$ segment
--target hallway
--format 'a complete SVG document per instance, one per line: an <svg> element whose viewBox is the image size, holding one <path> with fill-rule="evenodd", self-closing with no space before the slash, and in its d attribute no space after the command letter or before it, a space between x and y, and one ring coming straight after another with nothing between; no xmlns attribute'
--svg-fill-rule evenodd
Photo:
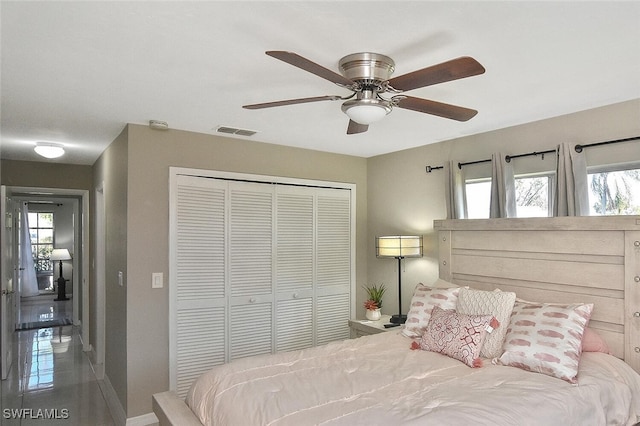
<svg viewBox="0 0 640 426"><path fill-rule="evenodd" d="M17 331L14 340L14 363L8 379L1 383L1 404L0 425L5 426L52 425L75 425L82 426L113 425L114 423L87 356L82 350L82 343L76 327L69 325ZM26 302L21 312L21 323L55 320L70 317L72 301L58 302L51 300L40 300L33 302Z"/></svg>

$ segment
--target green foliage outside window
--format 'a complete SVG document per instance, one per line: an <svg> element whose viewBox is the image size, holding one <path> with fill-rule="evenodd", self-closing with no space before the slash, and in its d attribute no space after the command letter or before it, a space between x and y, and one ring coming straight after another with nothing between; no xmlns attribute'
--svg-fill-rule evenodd
<svg viewBox="0 0 640 426"><path fill-rule="evenodd" d="M595 173L589 175L590 199L592 214L603 215L636 215L640 214L640 169L628 170Z"/></svg>
<svg viewBox="0 0 640 426"><path fill-rule="evenodd" d="M30 212L28 217L29 221L29 226L34 264L36 272L51 272L53 269L53 265L50 259L50 256L53 249L53 212Z"/></svg>

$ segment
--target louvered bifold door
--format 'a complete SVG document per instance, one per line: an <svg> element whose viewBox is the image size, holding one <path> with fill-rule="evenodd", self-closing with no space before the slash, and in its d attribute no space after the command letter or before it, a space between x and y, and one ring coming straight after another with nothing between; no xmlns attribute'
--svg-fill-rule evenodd
<svg viewBox="0 0 640 426"><path fill-rule="evenodd" d="M230 300L230 360L248 356L269 353L274 351L273 320L273 281L274 185L234 182L229 182L229 266Z"/></svg>
<svg viewBox="0 0 640 426"><path fill-rule="evenodd" d="M349 338L349 332L348 321L350 317L351 299L352 264L351 191L336 189L318 189L318 195L316 201L316 322L316 344L320 345L336 340Z"/></svg>
<svg viewBox="0 0 640 426"><path fill-rule="evenodd" d="M308 348L313 346L313 324L314 314L313 291L314 267L314 197L312 188L288 186L278 186L276 208L276 280L276 351L284 351Z"/></svg>
<svg viewBox="0 0 640 426"><path fill-rule="evenodd" d="M175 266L171 271L170 299L172 319L170 325L171 389L175 390L180 397L184 397L194 379L211 367L225 362L226 333L225 252L225 212L226 182L178 175L172 188L171 221L171 255Z"/></svg>

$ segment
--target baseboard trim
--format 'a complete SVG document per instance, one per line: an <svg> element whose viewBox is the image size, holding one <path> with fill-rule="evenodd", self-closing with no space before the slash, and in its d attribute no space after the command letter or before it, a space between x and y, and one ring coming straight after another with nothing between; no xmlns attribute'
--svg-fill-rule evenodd
<svg viewBox="0 0 640 426"><path fill-rule="evenodd" d="M114 389L106 375L105 374L103 380L98 380L98 384L102 392L114 422L118 426L144 426L159 425L159 420L153 412L138 416L129 418L126 417L126 413L121 404Z"/></svg>
<svg viewBox="0 0 640 426"><path fill-rule="evenodd" d="M97 355L92 345L90 345L90 350L86 354L89 361L91 367L95 375L97 380L104 380L104 363L96 363Z"/></svg>
<svg viewBox="0 0 640 426"><path fill-rule="evenodd" d="M109 380L107 375L105 374L103 380L98 380L98 384L102 392L112 417L116 426L126 426L127 420L125 411L119 400L115 391Z"/></svg>
<svg viewBox="0 0 640 426"><path fill-rule="evenodd" d="M156 417L154 413L148 413L143 415L130 418L127 418L126 422L126 426L143 426L158 425L160 420Z"/></svg>
<svg viewBox="0 0 640 426"><path fill-rule="evenodd" d="M104 364L91 364L93 370L97 380L103 380L104 378Z"/></svg>

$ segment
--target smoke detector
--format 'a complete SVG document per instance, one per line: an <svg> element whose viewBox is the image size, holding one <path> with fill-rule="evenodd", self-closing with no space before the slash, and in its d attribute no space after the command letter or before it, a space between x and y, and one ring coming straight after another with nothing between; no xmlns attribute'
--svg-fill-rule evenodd
<svg viewBox="0 0 640 426"><path fill-rule="evenodd" d="M149 127L156 130L169 130L168 123L164 121L154 120L150 120L149 123Z"/></svg>

